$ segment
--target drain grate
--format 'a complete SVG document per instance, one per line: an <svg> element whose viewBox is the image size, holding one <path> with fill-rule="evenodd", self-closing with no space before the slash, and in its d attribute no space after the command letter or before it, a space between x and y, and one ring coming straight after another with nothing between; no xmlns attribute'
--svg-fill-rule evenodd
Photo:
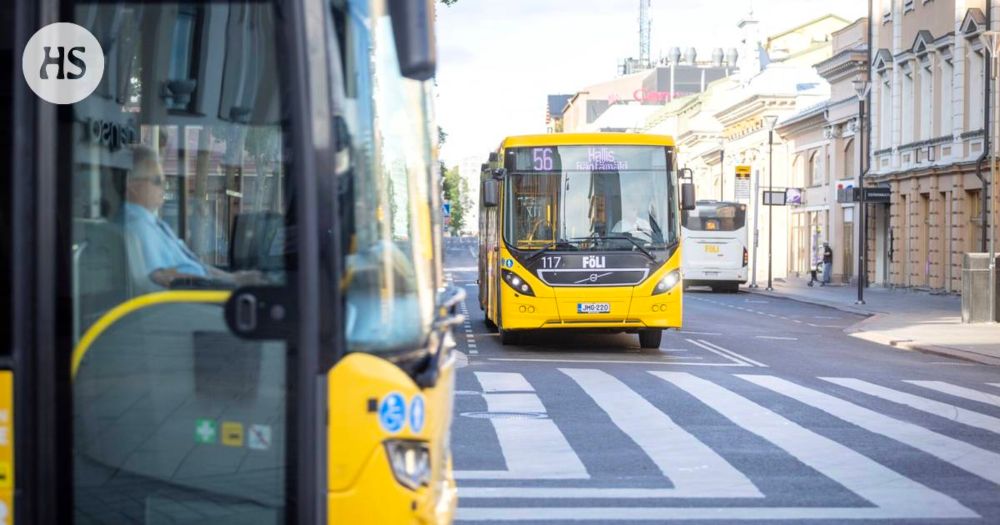
<svg viewBox="0 0 1000 525"><path fill-rule="evenodd" d="M476 419L513 419L518 420L541 419L547 419L547 413L525 412L466 412L460 414L461 416Z"/></svg>

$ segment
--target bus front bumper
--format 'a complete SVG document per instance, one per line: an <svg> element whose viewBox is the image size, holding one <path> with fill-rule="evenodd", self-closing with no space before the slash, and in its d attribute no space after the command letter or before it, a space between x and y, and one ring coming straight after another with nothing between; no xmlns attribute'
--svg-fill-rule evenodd
<svg viewBox="0 0 1000 525"><path fill-rule="evenodd" d="M559 297L540 298L524 296L504 297L502 323L504 330L587 329L618 331L633 331L645 329L657 329L680 328L682 323L682 294L679 287L669 293L652 296L638 297L624 296L600 298L591 293L577 294L562 293ZM608 313L582 313L589 305L608 305Z"/></svg>

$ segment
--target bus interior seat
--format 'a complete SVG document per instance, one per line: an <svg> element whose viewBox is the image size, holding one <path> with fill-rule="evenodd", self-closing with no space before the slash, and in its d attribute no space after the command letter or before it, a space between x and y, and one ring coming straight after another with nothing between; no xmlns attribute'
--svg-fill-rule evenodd
<svg viewBox="0 0 1000 525"><path fill-rule="evenodd" d="M76 306L77 336L81 335L86 329L100 318L104 313L127 300L133 294L127 268L128 258L120 225L106 219L74 218L74 241L73 264Z"/></svg>

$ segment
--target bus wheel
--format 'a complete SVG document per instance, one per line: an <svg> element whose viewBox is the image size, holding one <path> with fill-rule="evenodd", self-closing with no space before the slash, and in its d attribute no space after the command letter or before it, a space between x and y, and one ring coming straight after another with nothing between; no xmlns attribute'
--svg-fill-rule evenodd
<svg viewBox="0 0 1000 525"><path fill-rule="evenodd" d="M646 349L654 349L659 348L662 338L662 330L641 330L639 333L639 340L641 348Z"/></svg>
<svg viewBox="0 0 1000 525"><path fill-rule="evenodd" d="M499 331L501 343L504 346L508 346L517 345L520 341L520 334L507 330L503 330L502 327Z"/></svg>

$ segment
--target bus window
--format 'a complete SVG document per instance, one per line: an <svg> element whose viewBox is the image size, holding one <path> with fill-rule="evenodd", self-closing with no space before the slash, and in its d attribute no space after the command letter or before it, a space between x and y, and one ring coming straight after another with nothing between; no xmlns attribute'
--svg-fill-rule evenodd
<svg viewBox="0 0 1000 525"><path fill-rule="evenodd" d="M71 108L69 157L61 165L72 176L74 353L73 357L74 514L79 522L174 523L201 519L224 523L281 523L285 518L287 394L286 374L292 350L282 341L252 342L236 338L227 328L222 307L232 288L247 284L281 287L293 269L286 245L294 190L284 149L288 129L284 125L276 10L270 1L219 2L76 2L73 20L96 35L106 55L106 70L96 92Z"/></svg>
<svg viewBox="0 0 1000 525"><path fill-rule="evenodd" d="M343 53L345 106L343 110L344 139L350 144L342 180L340 202L345 204L341 221L347 250L343 280L346 293L345 329L348 351L382 353L414 349L424 343L430 331L435 297L430 204L422 196L428 193L431 138L426 124L428 91L424 84L400 76L392 28L388 13L373 12L367 0L338 0L333 3L335 23L344 31ZM369 85L371 78L378 78L378 84Z"/></svg>
<svg viewBox="0 0 1000 525"><path fill-rule="evenodd" d="M510 190L513 194L511 214L518 218L513 222L514 230L511 234L511 240L517 248L528 249L540 247L553 241L555 232L553 210L557 208L558 187L560 180L558 175L547 174L518 177L510 181Z"/></svg>
<svg viewBox="0 0 1000 525"><path fill-rule="evenodd" d="M696 209L683 212L682 219L684 228L691 231L736 231L746 226L746 205L726 203L722 204L714 204L699 203Z"/></svg>

